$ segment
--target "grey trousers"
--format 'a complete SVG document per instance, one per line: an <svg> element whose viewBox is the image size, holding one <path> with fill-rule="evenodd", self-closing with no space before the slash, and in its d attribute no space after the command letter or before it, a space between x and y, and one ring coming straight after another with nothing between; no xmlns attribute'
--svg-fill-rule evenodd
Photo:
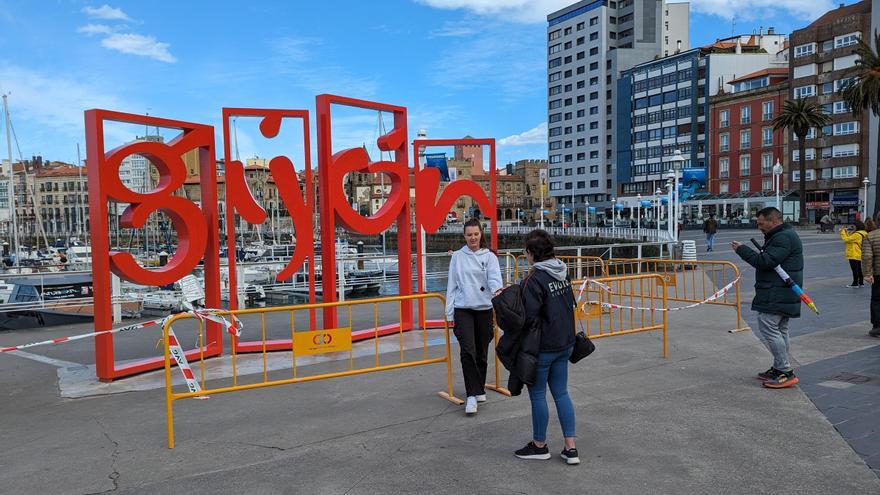
<svg viewBox="0 0 880 495"><path fill-rule="evenodd" d="M752 330L755 334L766 346L773 356L773 367L777 370L787 372L792 370L789 358L789 335L788 328L789 318L785 316L758 312L758 327Z"/></svg>

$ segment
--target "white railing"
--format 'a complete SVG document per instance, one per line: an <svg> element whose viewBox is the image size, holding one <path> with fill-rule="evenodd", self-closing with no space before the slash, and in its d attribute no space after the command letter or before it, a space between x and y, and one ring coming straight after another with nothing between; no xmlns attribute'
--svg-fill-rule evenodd
<svg viewBox="0 0 880 495"><path fill-rule="evenodd" d="M552 235L557 236L586 237L594 237L652 242L671 242L672 238L665 229L634 228L618 227L546 227L545 230ZM521 226L498 226L498 234L526 234L537 227ZM455 232L460 232L461 228L455 228Z"/></svg>

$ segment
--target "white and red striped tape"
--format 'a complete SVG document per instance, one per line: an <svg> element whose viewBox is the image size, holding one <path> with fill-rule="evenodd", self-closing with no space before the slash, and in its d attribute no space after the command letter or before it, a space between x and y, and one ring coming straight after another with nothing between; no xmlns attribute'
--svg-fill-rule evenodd
<svg viewBox="0 0 880 495"><path fill-rule="evenodd" d="M11 352L44 345L53 345L100 336L132 331L144 328L157 326L161 328L176 315L170 315L158 320L153 320L109 330L56 338L54 339L0 348L0 353ZM182 373L190 392L200 392L201 388L193 373L172 327L169 326L168 332L169 353L174 359ZM232 323L219 313L222 310L208 309L191 309L188 313L201 321L211 321L223 325L226 331L239 338L243 325L239 319L232 315ZM207 395L196 398L207 399Z"/></svg>
<svg viewBox="0 0 880 495"><path fill-rule="evenodd" d="M609 302L591 301L584 302L583 306L588 305L598 305L604 308L615 309L646 310L644 311L666 311L668 312L689 309L714 301L723 297L740 281L739 277L711 295L705 300L684 306L669 308L641 307L637 306L630 306L614 304ZM582 307L585 312L587 310Z"/></svg>

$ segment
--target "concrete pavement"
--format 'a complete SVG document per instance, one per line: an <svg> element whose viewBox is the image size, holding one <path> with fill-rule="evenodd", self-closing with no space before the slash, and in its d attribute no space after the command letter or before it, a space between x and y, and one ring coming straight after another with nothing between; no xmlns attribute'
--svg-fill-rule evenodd
<svg viewBox="0 0 880 495"><path fill-rule="evenodd" d="M0 356L0 382L5 396L0 404L0 485L9 493L383 493L879 493L880 479L829 419L809 398L811 386L777 391L762 389L752 375L768 367L769 354L750 333L727 334L733 317L731 308L705 306L670 314L670 359L662 359L657 332L597 340L597 353L571 368L570 391L576 408L581 466L571 467L560 462L561 434L551 403L549 442L554 458L549 461L521 461L511 453L529 440L531 427L528 397L507 398L493 393L474 418L434 395L446 381L443 366L435 365L216 396L206 401L180 401L175 404L177 449L165 448L164 390L153 389L74 399L60 398L58 371L63 362L88 363L89 346L31 350L58 361L56 365L8 355ZM820 320L797 322L803 333L793 339L792 352L803 368L848 356L860 365L852 374L871 374L870 357L852 353L872 352L878 342L864 335L864 313L852 300L860 291L839 302L835 286L847 283L832 261L833 247L827 236L808 240L807 254L828 262L808 264L808 290L824 312ZM36 340L64 334L62 329L0 334L2 344ZM729 234L722 230L714 257L732 259L722 247ZM745 299L754 276L745 268ZM821 382L838 368L814 372ZM462 390L460 372L455 368L456 388ZM316 372L333 363L315 363Z"/></svg>

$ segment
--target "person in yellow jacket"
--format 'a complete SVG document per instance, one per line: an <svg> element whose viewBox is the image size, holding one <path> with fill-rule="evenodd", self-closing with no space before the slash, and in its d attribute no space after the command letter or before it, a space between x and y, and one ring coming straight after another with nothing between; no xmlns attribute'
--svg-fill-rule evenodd
<svg viewBox="0 0 880 495"><path fill-rule="evenodd" d="M839 233L845 244L845 255L849 262L853 277L853 282L845 287L852 288L858 288L864 286L864 281L861 263L863 241L867 238L868 234L864 223L860 221L856 220L852 227L841 229Z"/></svg>

